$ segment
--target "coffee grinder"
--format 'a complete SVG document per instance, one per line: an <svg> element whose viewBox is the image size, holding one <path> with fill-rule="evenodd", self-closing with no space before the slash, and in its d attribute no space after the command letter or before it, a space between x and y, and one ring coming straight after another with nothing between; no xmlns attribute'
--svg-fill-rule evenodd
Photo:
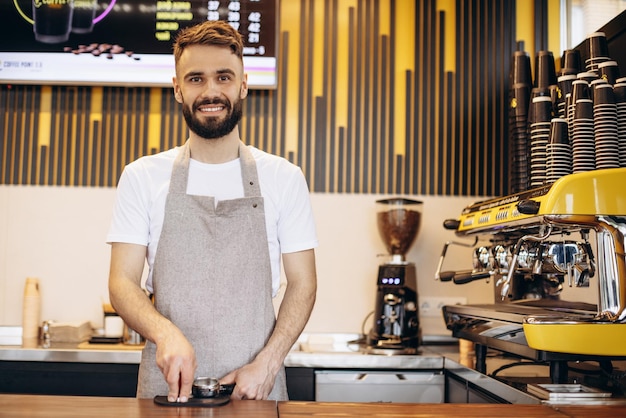
<svg viewBox="0 0 626 418"><path fill-rule="evenodd" d="M403 198L390 198L376 201L378 230L392 259L379 266L373 326L367 337L367 346L364 351L375 354L416 354L421 338L418 314L418 301L415 264L405 260L405 256L417 236L420 227L422 202Z"/></svg>

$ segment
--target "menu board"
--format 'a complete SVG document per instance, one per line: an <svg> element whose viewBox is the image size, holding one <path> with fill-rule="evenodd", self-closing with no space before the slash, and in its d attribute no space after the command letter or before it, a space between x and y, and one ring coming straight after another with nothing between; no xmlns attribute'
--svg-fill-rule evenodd
<svg viewBox="0 0 626 418"><path fill-rule="evenodd" d="M171 86L174 73L174 62L172 47L176 33L182 28L208 20L225 20L241 33L244 40L244 66L250 88L269 89L277 87L278 0L13 0L1 0L0 5L0 83L94 85L154 86Z"/></svg>

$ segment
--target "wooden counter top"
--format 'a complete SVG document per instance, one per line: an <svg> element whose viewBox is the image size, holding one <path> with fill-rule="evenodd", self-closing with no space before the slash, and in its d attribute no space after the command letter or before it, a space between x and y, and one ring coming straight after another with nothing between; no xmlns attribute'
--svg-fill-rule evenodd
<svg viewBox="0 0 626 418"><path fill-rule="evenodd" d="M394 417L398 418L407 417L432 418L445 417L478 417L482 418L495 417L509 418L513 417L536 418L581 418L622 417L626 416L626 406L565 406L494 404L415 404L359 403L290 402L259 401L232 401L226 405L212 408L159 406L149 399L98 397L47 396L37 395L0 395L0 417L23 418L61 418L84 417L96 418L107 417L142 418L199 417L230 418L294 418L339 416L343 418L358 417L373 418Z"/></svg>
<svg viewBox="0 0 626 418"><path fill-rule="evenodd" d="M295 402L280 402L278 406L279 418L296 418L341 416L341 418L387 418L392 417L396 418L409 417L429 418L442 417L475 417L480 418L495 417L510 418L514 417L535 418L563 418L568 417L548 406L538 405L486 404L394 404L343 403Z"/></svg>
<svg viewBox="0 0 626 418"><path fill-rule="evenodd" d="M99 397L26 395L0 395L0 417L15 418L105 418L160 418L193 417L238 418L277 418L277 406L275 401L232 401L225 405L218 407L174 407L157 405L150 399Z"/></svg>

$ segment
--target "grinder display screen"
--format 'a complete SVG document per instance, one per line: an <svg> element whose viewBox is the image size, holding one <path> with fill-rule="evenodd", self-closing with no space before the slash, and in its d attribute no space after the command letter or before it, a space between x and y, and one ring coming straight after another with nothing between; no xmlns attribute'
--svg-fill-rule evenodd
<svg viewBox="0 0 626 418"><path fill-rule="evenodd" d="M174 73L174 59L172 55L172 46L176 33L182 28L208 20L223 20L228 22L242 34L244 41L244 69L248 75L249 88L275 88L277 83L278 0L27 0L3 0L0 4L0 81L6 83L37 84L157 86L170 87Z"/></svg>
<svg viewBox="0 0 626 418"><path fill-rule="evenodd" d="M378 285L389 286L399 286L404 285L405 279L405 269L401 267L391 266L387 265L385 266L380 266L379 270Z"/></svg>

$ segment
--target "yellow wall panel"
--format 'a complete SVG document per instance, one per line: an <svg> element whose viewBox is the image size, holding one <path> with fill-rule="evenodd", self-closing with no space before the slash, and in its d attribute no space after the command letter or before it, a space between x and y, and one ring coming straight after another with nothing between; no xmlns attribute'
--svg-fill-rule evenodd
<svg viewBox="0 0 626 418"><path fill-rule="evenodd" d="M396 52L396 69L394 74L396 86L395 91L396 108L402 109L408 98L404 92L406 91L406 70L415 70L415 52L416 50L415 37L407 35L415 32L416 23L415 18L415 12L416 2L409 0L403 0L397 2L396 14L394 20L397 37ZM396 135L394 139L394 143L395 153L403 155L406 151L405 144L407 133L405 128L407 116L405 112L397 112L394 120Z"/></svg>
<svg viewBox="0 0 626 418"><path fill-rule="evenodd" d="M283 54L282 59L287 60L286 66L287 72L284 78L287 86L294 86L286 90L287 99L287 103L298 103L298 99L299 91L297 87L300 82L302 69L300 69L299 62L300 57L298 51L300 43L300 17L301 13L299 1L281 1L280 32L289 34L289 48L293 53L282 49ZM298 107L294 106L286 106L284 115L286 128L285 143L286 149L293 152L297 151L297 140L299 136Z"/></svg>

